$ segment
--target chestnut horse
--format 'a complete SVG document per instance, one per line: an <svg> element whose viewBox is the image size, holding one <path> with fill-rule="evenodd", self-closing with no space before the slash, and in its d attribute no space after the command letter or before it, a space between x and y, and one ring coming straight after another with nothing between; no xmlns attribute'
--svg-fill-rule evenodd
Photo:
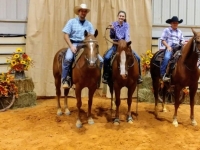
<svg viewBox="0 0 200 150"><path fill-rule="evenodd" d="M116 106L116 110L114 122L115 125L119 125L120 121L119 116L120 96L120 92L122 87L127 87L128 89L128 96L127 100L128 108L127 116L127 120L129 123L133 123L133 119L131 115L131 111L132 97L133 94L137 85L137 80L139 76L139 65L136 58L133 55L132 51L130 46L131 42L127 42L124 40L120 40L117 42L111 42L116 45L117 45L117 51L114 57L114 59L112 63L112 78L108 83L111 95L111 104L112 106L113 96L113 90L114 88L116 101L115 102Z"/></svg>
<svg viewBox="0 0 200 150"><path fill-rule="evenodd" d="M200 53L200 32L196 32L192 29L194 35L182 49L181 54L175 65L174 69L172 70L171 79L171 86L173 85L174 90L175 102L174 107L175 105L175 110L173 118L173 124L176 128L178 126L177 115L177 111L180 104L180 96L181 90L187 86L189 86L190 106L191 111L190 112L190 117L192 125L197 125L197 123L194 118L194 98L197 90L198 84L199 74L199 70L197 67L198 56ZM160 77L160 67L154 64L154 60L156 55L159 51L154 54L154 56L151 61L150 66L150 71L153 84L155 103L155 115L157 118L158 112L157 104L158 102L158 94L160 86L160 81L159 83ZM170 83L164 83L163 94L165 94L167 89L166 85ZM164 98L163 100L163 109L165 109Z"/></svg>
<svg viewBox="0 0 200 150"><path fill-rule="evenodd" d="M91 110L93 98L94 93L97 88L97 82L99 81L100 77L100 63L98 57L97 58L98 52L98 43L96 39L97 34L98 36L98 31L96 30L94 35L89 34L86 30L85 33L85 38L83 42L78 45L78 50L83 48L84 50L80 57L76 62L75 60L75 66L72 70L72 84L75 84L75 93L77 101L78 114L77 119L76 126L78 127L82 127L82 123L80 119L80 111L82 104L81 96L81 92L84 87L88 87L89 91L88 96L89 97L88 104L88 122L89 124L93 124L94 122L91 115ZM60 88L61 84L62 64L63 59L66 51L66 47L57 52L54 58L53 65L53 73L55 80L56 91L57 99L57 115L61 115L62 114L60 102L61 92ZM69 91L69 89L64 89L64 97L65 95L64 102L65 114L68 115L70 114L67 103L67 98Z"/></svg>

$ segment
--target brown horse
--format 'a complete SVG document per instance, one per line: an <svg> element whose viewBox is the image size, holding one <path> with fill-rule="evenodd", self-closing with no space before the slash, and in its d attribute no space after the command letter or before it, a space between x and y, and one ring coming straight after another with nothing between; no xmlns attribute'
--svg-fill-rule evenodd
<svg viewBox="0 0 200 150"><path fill-rule="evenodd" d="M117 44L117 50L116 54L112 63L112 81L111 79L108 83L109 89L110 87L111 99L111 104L112 106L113 96L113 88L114 88L116 100L115 105L116 103L116 110L114 122L115 125L119 125L120 120L119 119L119 115L120 97L120 92L122 87L127 87L128 89L128 93L127 104L128 104L127 121L130 123L134 122L133 121L133 117L132 119L131 112L132 96L134 92L137 85L137 80L139 76L139 65L136 58L133 56L132 51L130 46L131 42L127 42L124 40L120 40L117 42L113 42L116 46Z"/></svg>
<svg viewBox="0 0 200 150"><path fill-rule="evenodd" d="M175 68L172 70L171 79L171 86L173 86L174 90L175 102L174 107L175 105L175 110L173 118L173 125L177 127L178 126L177 115L177 111L180 104L180 96L181 90L187 86L189 86L190 106L191 111L190 116L191 121L192 125L197 125L197 123L194 118L194 98L197 90L198 84L199 75L199 71L197 67L198 56L200 53L200 32L196 32L192 29L194 35L184 47L182 48L181 55L178 60L175 64ZM155 65L154 61L156 56L159 51L154 55L154 56L151 61L150 67L150 71L152 79L154 92L155 102L155 115L157 118L158 112L157 104L158 102L158 94L160 86L160 81L159 83L160 77L160 70L159 66ZM165 83L163 89L163 95L165 95L167 88L169 83ZM164 97L166 96L163 96L163 108L165 111L165 102Z"/></svg>
<svg viewBox="0 0 200 150"><path fill-rule="evenodd" d="M78 45L78 50L83 48L84 50L81 55L79 59L75 62L75 66L72 70L72 83L75 84L75 91L77 102L78 113L76 125L78 127L82 127L82 123L80 120L80 110L82 105L81 96L81 92L84 87L88 87L89 91L88 96L89 97L88 104L88 122L89 124L93 124L94 122L91 115L91 111L93 96L94 93L97 88L97 85L100 78L100 63L98 57L97 58L98 52L98 43L96 39L97 34L98 36L98 31L96 30L94 35L89 34L86 30L85 33L85 37L84 42ZM53 65L53 73L55 80L56 91L57 99L57 115L61 115L62 114L60 102L61 92L60 88L61 84L62 63L66 49L65 47L57 52L54 58ZM65 94L64 102L65 114L68 115L70 114L67 103L67 98L69 91L69 89L64 89L64 96Z"/></svg>

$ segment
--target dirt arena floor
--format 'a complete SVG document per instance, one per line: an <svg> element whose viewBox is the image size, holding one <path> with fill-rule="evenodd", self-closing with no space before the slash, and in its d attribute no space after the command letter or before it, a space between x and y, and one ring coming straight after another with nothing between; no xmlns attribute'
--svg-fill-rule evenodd
<svg viewBox="0 0 200 150"><path fill-rule="evenodd" d="M56 116L56 99L42 100L37 100L37 105L33 107L10 110L0 113L0 150L186 150L200 150L200 126L198 125L194 127L190 123L189 115L190 109L189 105L181 105L179 109L178 116L179 126L175 128L172 124L172 119L174 107L171 104L167 105L168 112L159 112L159 119L156 119L152 113L154 109L154 103L138 103L138 117L134 116L134 123L129 125L126 121L126 113L127 107L125 99L122 101L120 109L120 116L121 122L119 126L113 125L110 109L110 100L106 98L95 97L93 103L93 107L92 111L95 124L91 125L87 124L86 116L87 114L87 99L83 98L82 113L83 127L79 129L75 126L77 110L76 107L76 99L72 98L69 99L69 107L71 111L71 115L67 116L66 115ZM200 124L200 106L195 106L196 121ZM133 115L136 110L136 103L133 102L132 107Z"/></svg>

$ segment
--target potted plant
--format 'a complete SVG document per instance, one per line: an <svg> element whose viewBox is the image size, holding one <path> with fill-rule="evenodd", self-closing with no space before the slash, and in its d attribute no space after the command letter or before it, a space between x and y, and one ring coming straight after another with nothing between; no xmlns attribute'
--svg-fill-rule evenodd
<svg viewBox="0 0 200 150"><path fill-rule="evenodd" d="M8 57L7 62L9 66L9 72L14 72L15 74L15 79L23 79L25 78L25 74L24 71L29 69L33 64L33 60L24 52L23 52L22 48L17 48L16 50L11 57Z"/></svg>

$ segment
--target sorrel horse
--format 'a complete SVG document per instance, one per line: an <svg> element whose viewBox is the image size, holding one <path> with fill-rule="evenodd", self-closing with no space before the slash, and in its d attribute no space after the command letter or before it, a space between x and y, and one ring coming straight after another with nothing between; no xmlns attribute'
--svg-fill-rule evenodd
<svg viewBox="0 0 200 150"><path fill-rule="evenodd" d="M173 124L176 128L178 126L177 115L177 111L180 104L180 96L181 90L187 86L189 86L190 106L191 111L190 112L190 117L192 125L197 125L197 123L194 118L194 98L197 90L198 84L199 74L199 70L197 67L198 56L200 53L200 32L195 32L192 28L192 31L194 35L182 49L181 54L179 58L175 64L175 68L172 70L171 79L171 83L174 87L175 105L174 103L175 109L175 110L173 118ZM153 63L156 55L156 54L160 52L158 50L154 56L151 61L150 66L150 71L152 79L154 92L155 102L155 115L157 118L158 112L157 104L158 102L158 93L160 86L160 81L159 83L160 77L160 68ZM167 88L166 84L169 84L165 82L163 90L163 96L166 92ZM165 109L165 103L163 98L163 109Z"/></svg>
<svg viewBox="0 0 200 150"><path fill-rule="evenodd" d="M122 87L127 87L128 89L128 96L127 100L128 108L127 116L127 120L129 123L133 123L133 119L131 115L131 111L132 97L133 94L137 85L137 80L139 76L139 65L135 57L133 54L130 46L131 42L127 42L124 40L120 40L117 42L111 42L116 45L117 45L117 51L114 57L114 59L112 63L112 78L108 83L111 95L111 104L113 100L113 90L114 88L116 101L115 102L116 106L116 110L114 122L115 125L119 125L120 122L119 115L120 97L120 92Z"/></svg>
<svg viewBox="0 0 200 150"><path fill-rule="evenodd" d="M85 36L84 42L78 45L78 50L83 48L84 49L81 55L77 61L75 59L75 66L72 70L72 83L75 84L75 93L77 101L78 114L76 124L77 127L82 127L82 123L80 119L80 111L82 104L81 96L81 92L84 87L86 87L89 89L88 98L89 96L88 105L88 122L89 124L93 124L94 122L91 115L91 110L93 98L94 93L97 88L97 82L99 81L100 77L100 63L98 57L97 58L98 52L98 43L96 39L97 34L98 36L98 31L96 30L94 35L89 34L86 30L84 34ZM65 47L57 52L54 58L53 65L53 73L55 80L56 91L57 99L57 115L61 115L62 114L60 102L61 92L60 88L61 84L62 63L66 49ZM70 112L68 108L67 100L68 92L69 94L69 89L64 89L64 104L65 114L69 116Z"/></svg>

